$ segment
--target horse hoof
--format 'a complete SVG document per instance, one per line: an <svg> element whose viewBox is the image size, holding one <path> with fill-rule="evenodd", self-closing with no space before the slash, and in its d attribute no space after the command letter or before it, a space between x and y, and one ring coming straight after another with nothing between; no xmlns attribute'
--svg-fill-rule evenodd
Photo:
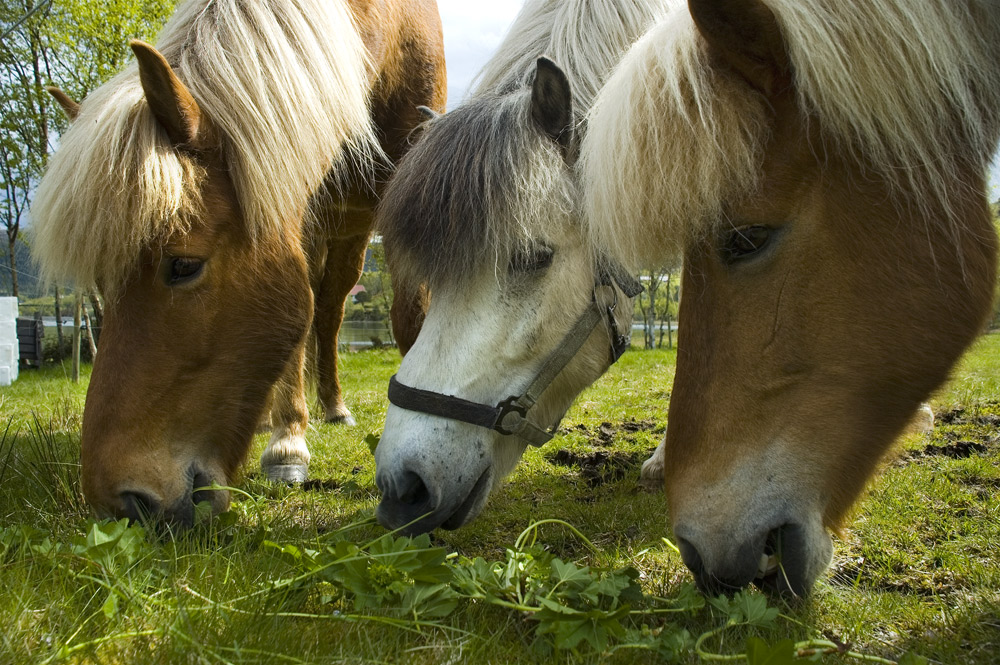
<svg viewBox="0 0 1000 665"><path fill-rule="evenodd" d="M346 415L334 415L326 417L325 421L330 424L338 424L351 427L357 425L356 421L350 413Z"/></svg>
<svg viewBox="0 0 1000 665"><path fill-rule="evenodd" d="M279 464L266 467L262 469L269 481L290 484L300 484L306 481L308 476L308 469L307 465L301 464Z"/></svg>
<svg viewBox="0 0 1000 665"><path fill-rule="evenodd" d="M664 487L664 476L662 460L659 459L655 456L645 461L640 472L639 484L642 489L648 492L654 493L663 491Z"/></svg>

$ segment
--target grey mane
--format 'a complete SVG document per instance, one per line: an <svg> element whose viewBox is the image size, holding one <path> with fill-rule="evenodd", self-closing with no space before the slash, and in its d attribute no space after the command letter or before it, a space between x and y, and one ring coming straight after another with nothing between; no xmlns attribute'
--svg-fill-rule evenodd
<svg viewBox="0 0 1000 665"><path fill-rule="evenodd" d="M503 264L514 250L532 245L538 229L532 228L532 220L546 219L545 208L564 211L573 209L574 193L566 175L568 168L558 146L533 123L530 113L530 88L503 95L483 95L427 124L419 141L408 153L386 191L378 213L379 230L396 263L395 270L403 270L411 278L437 283L453 280L480 268L488 262Z"/></svg>
<svg viewBox="0 0 1000 665"><path fill-rule="evenodd" d="M427 123L417 144L402 161L385 194L375 222L394 260L394 269L433 284L460 278L487 262L494 262L500 276L510 255L537 242L542 227L556 215L576 214L576 172L567 164L559 147L531 120L530 95L537 57L547 55L567 76L573 95L574 124L578 142L585 131L582 122L597 91L626 51L669 7L671 0L528 0L495 54L479 74L471 98L446 115Z"/></svg>

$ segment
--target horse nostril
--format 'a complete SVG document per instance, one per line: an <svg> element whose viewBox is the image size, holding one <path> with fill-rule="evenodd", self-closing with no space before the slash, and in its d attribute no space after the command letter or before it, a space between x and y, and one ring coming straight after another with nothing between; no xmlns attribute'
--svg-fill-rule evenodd
<svg viewBox="0 0 1000 665"><path fill-rule="evenodd" d="M411 472L406 472L398 489L398 498L399 502L405 505L418 507L426 505L430 503L430 494L428 489L422 478L418 474Z"/></svg>
<svg viewBox="0 0 1000 665"><path fill-rule="evenodd" d="M136 522L142 522L146 521L162 512L162 507L159 501L146 493L127 491L121 493L120 497L122 501L122 514L131 521Z"/></svg>
<svg viewBox="0 0 1000 665"><path fill-rule="evenodd" d="M693 541L677 533L690 533L692 530L682 527L675 527L675 533L678 549L686 566L690 569L699 588L708 595L723 593L731 593L747 586L752 582L757 571L761 553L764 548L764 538L751 539L734 548L730 546L720 547L718 551L700 549Z"/></svg>
<svg viewBox="0 0 1000 665"><path fill-rule="evenodd" d="M397 479L378 483L384 495L375 513L380 523L390 529L403 529L403 533L419 533L432 530L439 524L440 520L432 523L422 518L435 512L437 505L428 487L420 475L410 470L399 475Z"/></svg>
<svg viewBox="0 0 1000 665"><path fill-rule="evenodd" d="M697 578L701 577L704 571L704 566L702 558L697 549L692 543L681 537L677 537L677 546L681 554L683 562L695 576Z"/></svg>

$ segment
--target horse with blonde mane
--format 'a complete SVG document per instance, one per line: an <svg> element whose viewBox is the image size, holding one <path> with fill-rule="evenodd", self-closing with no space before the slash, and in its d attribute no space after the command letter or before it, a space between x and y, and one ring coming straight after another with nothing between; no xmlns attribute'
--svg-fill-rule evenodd
<svg viewBox="0 0 1000 665"><path fill-rule="evenodd" d="M450 113L426 123L418 141L400 164L379 209L377 225L396 260L395 272L429 284L432 297L421 332L389 386L390 405L376 455L376 483L383 494L376 515L386 527L414 532L460 527L481 512L493 488L511 471L528 444L542 445L578 393L599 377L627 346L636 282L588 246L579 214L577 154L588 133L582 118L618 59L665 11L661 0L529 0L481 74L469 99Z"/></svg>
<svg viewBox="0 0 1000 665"><path fill-rule="evenodd" d="M682 254L684 266L677 365L665 439L643 471L665 485L674 535L685 562L701 587L714 593L756 583L794 594L806 594L832 558L830 530L836 531L894 439L984 326L996 283L997 239L989 218L984 175L1000 133L1000 4L989 0L692 0L678 6L631 50L594 102L581 158L586 219L594 242L631 267L655 265Z"/></svg>
<svg viewBox="0 0 1000 665"><path fill-rule="evenodd" d="M407 150L410 132L422 118L416 106L444 107L445 81L441 27L434 0L276 0L266 3L231 0L186 0L166 25L155 47L133 41L137 61L78 104L55 92L73 120L39 187L32 210L37 250L49 278L99 287L106 299L104 329L86 400L82 432L82 479L84 494L100 516L155 517L179 526L192 523L195 501L208 500L216 512L228 506L228 492L205 487L230 482L246 454L273 385L276 428L260 462L270 478L301 479L310 456L303 437L309 419L303 384L304 344L311 324L316 334L319 395L327 420L349 420L336 377L336 340L345 298L360 274L376 202L392 163ZM418 289L395 283L399 303L392 320L402 346L413 339L420 314Z"/></svg>

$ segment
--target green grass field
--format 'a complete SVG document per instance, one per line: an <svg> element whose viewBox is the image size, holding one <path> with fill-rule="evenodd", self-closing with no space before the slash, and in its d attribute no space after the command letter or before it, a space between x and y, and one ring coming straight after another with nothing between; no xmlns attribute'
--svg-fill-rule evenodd
<svg viewBox="0 0 1000 665"><path fill-rule="evenodd" d="M79 433L87 380L72 386L63 367L26 372L0 398L0 663L317 663L706 662L714 660L778 664L822 650L821 662L996 663L1000 648L1000 333L980 339L932 403L939 417L933 434L906 436L890 456L836 546L833 566L808 599L790 603L751 591L730 600L704 599L694 592L686 569L663 537L670 534L665 499L637 488L638 469L663 435L675 357L668 351L633 351L578 400L553 442L531 451L474 524L456 532L436 532L430 540L394 540L370 520L377 500L369 441L380 432L386 407L385 388L400 359L393 350L346 354L341 361L345 390L359 426L350 428L314 423L309 435L312 480L301 488L278 487L259 479L257 461L267 435L257 436L231 511L173 540L146 535L140 527L92 522L79 492ZM531 524L548 521L518 538Z"/></svg>

